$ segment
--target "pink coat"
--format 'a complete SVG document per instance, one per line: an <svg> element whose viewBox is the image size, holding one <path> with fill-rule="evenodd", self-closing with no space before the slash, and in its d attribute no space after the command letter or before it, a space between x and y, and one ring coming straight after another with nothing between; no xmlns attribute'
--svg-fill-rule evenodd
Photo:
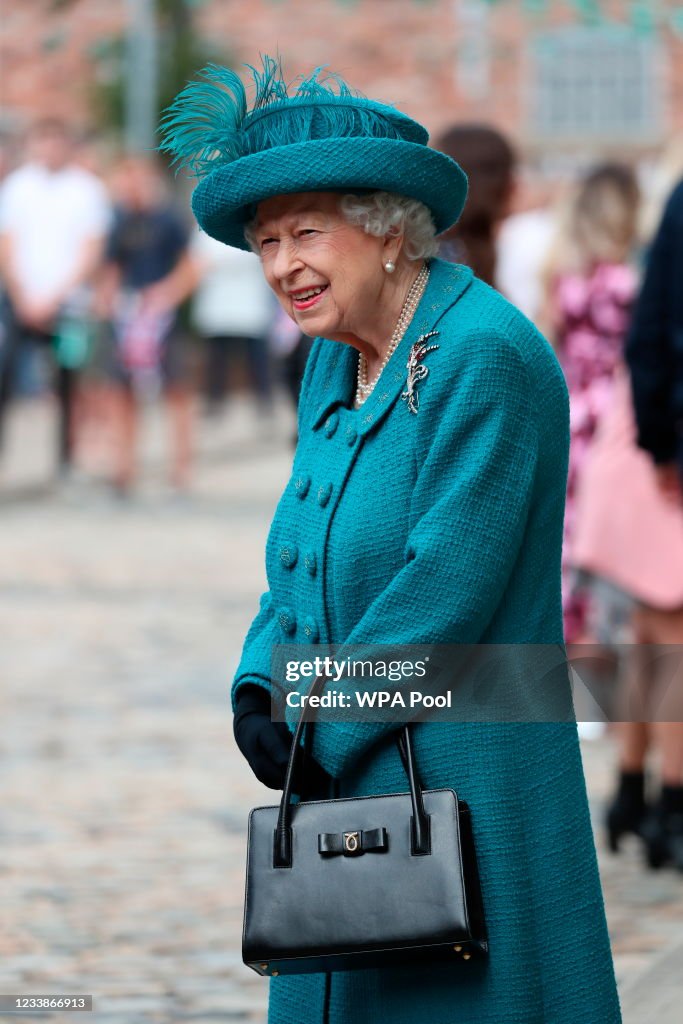
<svg viewBox="0 0 683 1024"><path fill-rule="evenodd" d="M650 456L637 447L628 373L620 366L615 378L613 398L594 439L582 470L577 496L575 528L572 561L576 567L585 569L608 580L642 603L660 609L673 610L683 605L683 508L676 507L660 494Z"/></svg>

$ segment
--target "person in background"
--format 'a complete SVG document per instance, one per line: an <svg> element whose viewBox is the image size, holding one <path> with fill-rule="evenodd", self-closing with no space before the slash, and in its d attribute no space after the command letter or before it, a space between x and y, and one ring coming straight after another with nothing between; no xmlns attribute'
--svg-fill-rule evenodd
<svg viewBox="0 0 683 1024"><path fill-rule="evenodd" d="M1 394L5 384L10 385L10 381L5 374L5 365L10 353L10 336L9 329L11 320L9 302L2 273L0 271L0 454L2 447L2 408L3 402ZM9 140L0 135L0 196L3 183L11 169L11 161Z"/></svg>
<svg viewBox="0 0 683 1024"><path fill-rule="evenodd" d="M666 205L662 219L650 250L643 282L626 348L626 356L630 371L639 446L649 453L655 464L660 486L672 500L680 501L683 470L683 352L680 339L683 331L683 291L681 287L683 264L683 180L675 188Z"/></svg>
<svg viewBox="0 0 683 1024"><path fill-rule="evenodd" d="M312 347L313 339L301 331L297 323L278 305L269 334L270 349L278 365L280 378L290 399L293 410L297 413L306 364ZM292 436L292 444L296 447L299 429L295 429Z"/></svg>
<svg viewBox="0 0 683 1024"><path fill-rule="evenodd" d="M682 484L683 474L683 355L683 288L683 179L675 187L668 201L649 253L643 281L626 344L626 357L630 373L638 445L648 453L653 462L656 481L662 494L683 518ZM661 753L661 791L657 804L644 823L643 829L653 867L670 860L683 871L683 724L671 718L658 724ZM683 641L683 611L679 607L669 614L647 619L649 643L680 645ZM626 767L631 778L631 803L637 803L643 784L643 769L649 737L644 728L639 735L633 737L631 761Z"/></svg>
<svg viewBox="0 0 683 1024"><path fill-rule="evenodd" d="M615 371L622 358L625 336L637 284L637 273L632 261L635 254L639 191L632 169L619 164L605 164L590 171L576 190L560 226L545 269L545 296L540 321L541 329L554 344L568 384L570 399L570 449L563 547L563 603L565 639L569 644L585 641L589 593L573 569L573 553L575 501L583 467L597 427L608 408L612 397Z"/></svg>
<svg viewBox="0 0 683 1024"><path fill-rule="evenodd" d="M632 832L643 840L649 866L660 867L670 861L683 871L683 819L676 824L661 811L674 812L681 785L683 726L676 721L681 717L680 652L683 641L683 514L658 487L654 463L637 445L629 378L625 366L618 366L613 398L597 432L583 467L576 502L573 545L573 565L590 576L592 588L601 598L592 602L591 633L604 650L617 653L618 689L613 708L619 747L618 776L615 791L607 807L605 823L610 850L618 852L622 837ZM595 614L602 604L621 609L621 622L613 612L609 617ZM654 753L651 779L646 786L646 763L649 752Z"/></svg>
<svg viewBox="0 0 683 1024"><path fill-rule="evenodd" d="M492 286L496 286L496 235L501 223L508 214L515 184L516 154L508 140L492 126L476 124L455 124L437 140L436 147L458 162L468 176L470 187L467 203L459 222L441 236L439 255L445 259L470 266L477 276Z"/></svg>
<svg viewBox="0 0 683 1024"><path fill-rule="evenodd" d="M110 218L108 193L96 176L73 162L74 143L68 127L57 119L44 119L33 126L28 139L28 160L7 177L0 192L0 267L9 308L5 353L0 369L0 443L18 355L23 346L37 344L56 348L55 387L59 408L57 440L58 468L63 477L73 465L75 400L80 367L86 355L83 339L83 321L89 306L88 286L100 262Z"/></svg>
<svg viewBox="0 0 683 1024"><path fill-rule="evenodd" d="M517 177L514 200L515 210L502 222L496 238L496 288L533 322L537 321L541 303L543 284L543 269L547 261L556 228L555 207L558 194L562 187L561 183L543 178L528 166Z"/></svg>
<svg viewBox="0 0 683 1024"><path fill-rule="evenodd" d="M272 386L266 337L273 317L273 301L256 254L223 245L199 230L193 239L192 252L198 268L199 282L192 301L192 323L199 336L206 341L206 357L204 387L207 413L219 413L229 384L230 364L238 350L244 353L253 394L261 417L269 420L272 414Z"/></svg>
<svg viewBox="0 0 683 1024"><path fill-rule="evenodd" d="M278 305L269 333L269 339L271 350L280 365L281 378L295 410L297 410L306 363L312 346L312 339L303 333L295 322Z"/></svg>
<svg viewBox="0 0 683 1024"><path fill-rule="evenodd" d="M171 487L181 491L188 487L192 444L192 402L182 337L178 325L178 309L197 284L197 270L188 252L189 232L167 197L161 172L151 157L129 157L122 162L115 177L117 204L112 229L108 239L99 306L100 315L109 317L112 327L110 375L114 386L114 416L119 443L114 485L121 495L128 493L136 479L136 451L139 399L163 391L168 407L172 440Z"/></svg>

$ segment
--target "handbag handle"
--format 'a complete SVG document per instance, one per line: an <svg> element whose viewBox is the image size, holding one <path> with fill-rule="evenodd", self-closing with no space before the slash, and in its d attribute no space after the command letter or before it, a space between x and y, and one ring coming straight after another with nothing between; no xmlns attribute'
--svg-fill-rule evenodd
<svg viewBox="0 0 683 1024"><path fill-rule="evenodd" d="M306 725L312 731L313 723L308 717L311 703L307 700L294 733L285 779L274 838L274 867L289 868L292 864L292 806L293 780L302 755L301 741ZM405 724L400 731L397 741L402 763L408 779L413 811L411 822L411 855L422 856L430 854L430 819L425 810L421 783L416 769L409 726ZM316 695L323 689L326 681L324 676L318 676L313 682L308 697Z"/></svg>

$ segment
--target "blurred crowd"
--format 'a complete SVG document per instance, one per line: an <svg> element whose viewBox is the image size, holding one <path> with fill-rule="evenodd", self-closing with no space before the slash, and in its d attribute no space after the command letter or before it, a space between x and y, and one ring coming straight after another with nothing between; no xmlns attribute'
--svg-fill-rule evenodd
<svg viewBox="0 0 683 1024"><path fill-rule="evenodd" d="M531 191L512 142L491 126L460 124L443 134L435 145L453 156L469 175L470 193L462 220L441 239L441 257L469 265L534 321L557 351L570 392L570 455L563 560L563 602L567 643L598 648L611 680L606 717L618 722L620 765L614 796L604 819L610 847L616 852L624 834L638 835L650 867L672 865L683 872L683 724L678 722L683 628L683 495L683 149L670 148L643 181L642 169L616 162L595 164L569 182L535 182ZM266 427L272 422L274 393L280 387L295 405L310 343L272 301L255 255L223 246L193 228L164 168L151 156L121 158L100 174L63 123L48 119L33 126L24 151L0 184L0 446L11 399L51 390L56 406L55 460L59 477L66 480L79 469L79 447L87 430L105 425L114 441L108 482L117 496L129 495L138 477L137 447L141 405L157 398L165 401L170 429L169 483L180 492L190 486L198 405L208 419L219 414L232 393L249 388L255 418ZM674 659L646 657L650 645L673 651Z"/></svg>
<svg viewBox="0 0 683 1024"><path fill-rule="evenodd" d="M125 157L112 162L103 175L96 172L91 150L77 144L64 123L51 119L38 122L27 136L24 155L0 184L0 262L2 289L0 319L0 446L5 440L8 407L12 398L50 389L57 405L55 466L59 480L66 483L79 472L79 445L93 427L106 429L114 440L109 482L117 496L129 495L137 479L137 441L140 407L147 401L163 398L168 414L170 443L169 484L180 492L190 487L196 391L201 391L206 416L217 415L236 384L245 381L251 389L258 421L267 427L272 418L274 385L280 380L295 404L309 343L289 320L283 322L264 280L256 255L221 245L192 227L183 205L173 196L170 177L153 155Z"/></svg>

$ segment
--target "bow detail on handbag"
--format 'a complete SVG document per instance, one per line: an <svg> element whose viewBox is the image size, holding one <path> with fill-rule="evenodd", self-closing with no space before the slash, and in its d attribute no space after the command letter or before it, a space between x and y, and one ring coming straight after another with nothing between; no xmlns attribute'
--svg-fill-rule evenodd
<svg viewBox="0 0 683 1024"><path fill-rule="evenodd" d="M370 852L385 852L388 848L388 834L385 827L366 830L348 831L340 833L320 833L318 837L318 850L321 855L341 855L352 856Z"/></svg>

